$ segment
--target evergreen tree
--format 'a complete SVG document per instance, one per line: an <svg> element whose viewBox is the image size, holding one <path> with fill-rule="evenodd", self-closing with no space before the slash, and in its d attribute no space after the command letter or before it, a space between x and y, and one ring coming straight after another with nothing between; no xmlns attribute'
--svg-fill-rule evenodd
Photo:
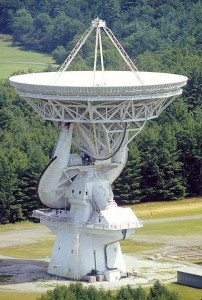
<svg viewBox="0 0 202 300"><path fill-rule="evenodd" d="M106 291L102 289L98 290L94 287L93 286L85 287L80 283L76 283L74 284L70 284L69 286L61 285L63 286L58 286L53 290L49 291L44 295L41 296L40 300L114 300L117 298L115 298L111 295L110 291Z"/></svg>
<svg viewBox="0 0 202 300"><path fill-rule="evenodd" d="M174 292L170 291L158 281L156 281L152 287L150 289L149 296L148 294L147 300L180 300L180 298L178 294Z"/></svg>
<svg viewBox="0 0 202 300"><path fill-rule="evenodd" d="M4 152L0 150L0 221L2 224L9 223L13 223L15 222L23 219L22 210L22 209L21 205L17 204L15 201L14 192L17 186L17 181L14 167L11 165Z"/></svg>
<svg viewBox="0 0 202 300"><path fill-rule="evenodd" d="M58 286L53 290L47 292L46 294L41 296L40 300L117 300L175 300L181 300L178 294L174 292L170 291L158 281L150 288L150 291L148 295L142 287L135 288L129 285L125 286L122 286L113 297L110 291L106 291L102 289L98 291L94 286L85 287L80 283L70 284L69 286L61 285L63 286Z"/></svg>
<svg viewBox="0 0 202 300"><path fill-rule="evenodd" d="M52 124L44 122L31 111L26 105L26 103L15 94L13 89L6 82L2 82L0 89L0 162L0 223L14 222L23 220L31 217L33 209L37 209L42 205L36 196L36 191L38 179L41 172L48 160L48 156L53 146L56 139L56 131Z"/></svg>
<svg viewBox="0 0 202 300"><path fill-rule="evenodd" d="M140 193L141 195L140 186L140 182L141 174L140 176L141 168L140 157L138 149L134 141L132 144L131 142L129 153L128 160L124 169L119 178L115 181L113 190L115 195L115 199L118 204L131 204L138 203L140 200Z"/></svg>
<svg viewBox="0 0 202 300"><path fill-rule="evenodd" d="M142 178L141 182L142 194L142 200L146 201L163 200L175 199L179 198L183 198L185 194L185 189L184 184L182 178L182 163L179 161L180 153L177 148L177 142L173 131L167 126L163 126L160 128L156 123L149 128L146 129L138 141L138 147L139 147L142 159Z"/></svg>
<svg viewBox="0 0 202 300"><path fill-rule="evenodd" d="M201 181L202 163L202 124L201 120L202 114L202 109L197 109L194 116L189 113L186 118L181 125L181 127L179 123L178 132L177 130L176 135L178 142L178 148L181 152L180 159L183 164L183 169L184 181L186 181L186 185L187 193L190 196L202 195Z"/></svg>
<svg viewBox="0 0 202 300"><path fill-rule="evenodd" d="M32 216L33 210L35 210L42 206L39 199L38 198L37 193L37 189L39 174L32 174L28 171L23 174L21 174L18 184L17 190L14 191L14 195L17 203L21 203L21 207L24 219L28 219L31 220Z"/></svg>
<svg viewBox="0 0 202 300"><path fill-rule="evenodd" d="M145 291L144 289L140 287L136 288L131 287L133 286L128 285L125 287L121 287L120 290L118 290L116 297L116 299L121 300L134 300L132 299L139 300L147 300L147 296Z"/></svg>

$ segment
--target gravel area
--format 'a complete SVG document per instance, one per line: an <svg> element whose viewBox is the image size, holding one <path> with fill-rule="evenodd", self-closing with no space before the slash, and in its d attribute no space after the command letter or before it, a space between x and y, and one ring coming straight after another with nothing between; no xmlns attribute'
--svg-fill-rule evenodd
<svg viewBox="0 0 202 300"><path fill-rule="evenodd" d="M5 257L1 256L0 270L0 274L8 274L13 275L6 282L1 284L0 290L8 290L26 292L24 291L37 292L42 292L54 287L59 284L67 284L73 281L61 279L54 276L46 274L48 262L43 261L31 260L9 259ZM184 263L173 261L166 261L163 259L149 259L137 257L133 255L124 255L124 256L128 271L137 271L137 276L121 279L120 281L110 282L99 282L92 284L98 287L102 287L108 289L114 289L127 284L138 286L139 285L145 285L153 283L157 278L162 282L172 282L176 280L176 271L184 265ZM89 285L88 283L84 283L85 285Z"/></svg>

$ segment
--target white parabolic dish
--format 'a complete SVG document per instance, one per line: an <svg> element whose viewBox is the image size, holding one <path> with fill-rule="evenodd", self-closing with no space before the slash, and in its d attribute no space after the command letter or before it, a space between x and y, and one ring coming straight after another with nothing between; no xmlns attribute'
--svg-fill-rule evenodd
<svg viewBox="0 0 202 300"><path fill-rule="evenodd" d="M10 79L11 84L21 96L29 98L55 100L68 101L104 101L112 99L117 101L130 100L141 100L141 101L149 99L169 97L181 94L182 90L180 89L187 83L187 77L180 75L166 73L148 72L115 71L95 71L67 71L59 73L55 72L37 73L28 74L13 76Z"/></svg>

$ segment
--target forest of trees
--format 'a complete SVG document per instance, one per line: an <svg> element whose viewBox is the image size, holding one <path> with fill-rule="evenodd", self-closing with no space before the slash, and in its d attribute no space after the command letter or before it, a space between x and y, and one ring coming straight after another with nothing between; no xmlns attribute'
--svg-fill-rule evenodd
<svg viewBox="0 0 202 300"><path fill-rule="evenodd" d="M201 20L202 10L202 1L192 0L159 1L139 0L128 1L118 0L103 1L93 0L26 0L1 0L0 5L0 27L1 33L12 34L14 43L29 49L51 53L59 64L63 61L86 28L88 28L92 19L97 16L106 20L108 26L116 35L128 53L134 60L139 70L150 71L171 72L188 76L189 80L182 96L177 98L156 121L149 122L146 127L130 145L129 160L121 176L114 184L115 199L120 204L125 204L152 201L180 199L189 196L198 196L202 195L202 72L202 24ZM32 210L41 206L35 192L40 173L47 163L57 135L55 127L52 123L42 121L14 91L7 81L1 81L0 86L0 223L20 221L31 217ZM91 68L93 52L93 42L90 40L77 59L72 68L86 70ZM117 58L117 54L106 39L104 57L107 69L116 69L122 67Z"/></svg>
<svg viewBox="0 0 202 300"><path fill-rule="evenodd" d="M110 290L107 291L103 289L98 290L93 286L85 287L80 283L73 284L73 283L68 286L62 285L63 286L58 286L53 290L48 291L46 294L41 296L40 300L180 300L181 298L177 293L173 291L169 291L165 286L156 281L150 289L148 293L141 287L135 288L129 285L127 286L123 286L118 290L117 290L116 294L111 292Z"/></svg>

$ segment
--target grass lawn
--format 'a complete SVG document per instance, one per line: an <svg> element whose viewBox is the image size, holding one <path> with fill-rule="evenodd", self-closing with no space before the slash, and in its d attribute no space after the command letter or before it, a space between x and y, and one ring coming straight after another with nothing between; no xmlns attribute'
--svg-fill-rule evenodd
<svg viewBox="0 0 202 300"><path fill-rule="evenodd" d="M28 71L26 70L31 69L33 72L42 71L50 64L54 64L54 62L51 56L46 54L40 53L35 51L27 50L21 47L12 45L12 40L11 36L7 35L0 35L0 79L7 78L14 72L21 70Z"/></svg>
<svg viewBox="0 0 202 300"><path fill-rule="evenodd" d="M194 219L192 220L188 220L184 221L184 220L179 221L167 222L162 222L150 224L146 224L141 228L137 229L136 233L138 234L145 235L154 235L181 236L197 234L202 234L202 219Z"/></svg>
<svg viewBox="0 0 202 300"><path fill-rule="evenodd" d="M43 258L47 256L50 256L51 254L54 242L54 239L47 239L45 240L30 244L13 246L0 248L0 254L3 255L19 258L34 259L38 259Z"/></svg>
<svg viewBox="0 0 202 300"><path fill-rule="evenodd" d="M8 299L13 300L36 300L41 298L39 297L45 293L35 293L31 292L27 293L21 292L12 292L4 291L0 291L0 300L10 300Z"/></svg>
<svg viewBox="0 0 202 300"><path fill-rule="evenodd" d="M38 223L34 223L27 221L22 221L24 222L20 222L13 224L1 224L0 227L0 232L4 232L15 231L27 230L36 229L42 227L42 226L45 227L45 226Z"/></svg>
<svg viewBox="0 0 202 300"><path fill-rule="evenodd" d="M202 298L202 290L194 288L181 285L173 283L171 284L166 285L166 287L170 290L176 291L181 297L181 300L201 300Z"/></svg>
<svg viewBox="0 0 202 300"><path fill-rule="evenodd" d="M192 259L190 260L189 261L189 262L199 265L201 265L202 267L202 259Z"/></svg>
<svg viewBox="0 0 202 300"><path fill-rule="evenodd" d="M174 291L180 295L180 300L201 300L202 298L202 290L200 289L190 287L177 284L178 283L171 283L169 284L162 284L170 291ZM150 289L151 288L147 287L145 289L148 295Z"/></svg>
<svg viewBox="0 0 202 300"><path fill-rule="evenodd" d="M130 206L137 216L141 219L147 219L151 217L151 213L153 218L173 217L191 215L198 214L202 214L202 197L195 197L197 198L192 198L181 200L173 201L155 202L151 202L140 204Z"/></svg>
<svg viewBox="0 0 202 300"><path fill-rule="evenodd" d="M131 239L128 239L120 242L121 248L123 253L131 253L138 252L146 250L150 250L155 249L161 246L160 244L153 244L145 243L141 242L141 243Z"/></svg>

